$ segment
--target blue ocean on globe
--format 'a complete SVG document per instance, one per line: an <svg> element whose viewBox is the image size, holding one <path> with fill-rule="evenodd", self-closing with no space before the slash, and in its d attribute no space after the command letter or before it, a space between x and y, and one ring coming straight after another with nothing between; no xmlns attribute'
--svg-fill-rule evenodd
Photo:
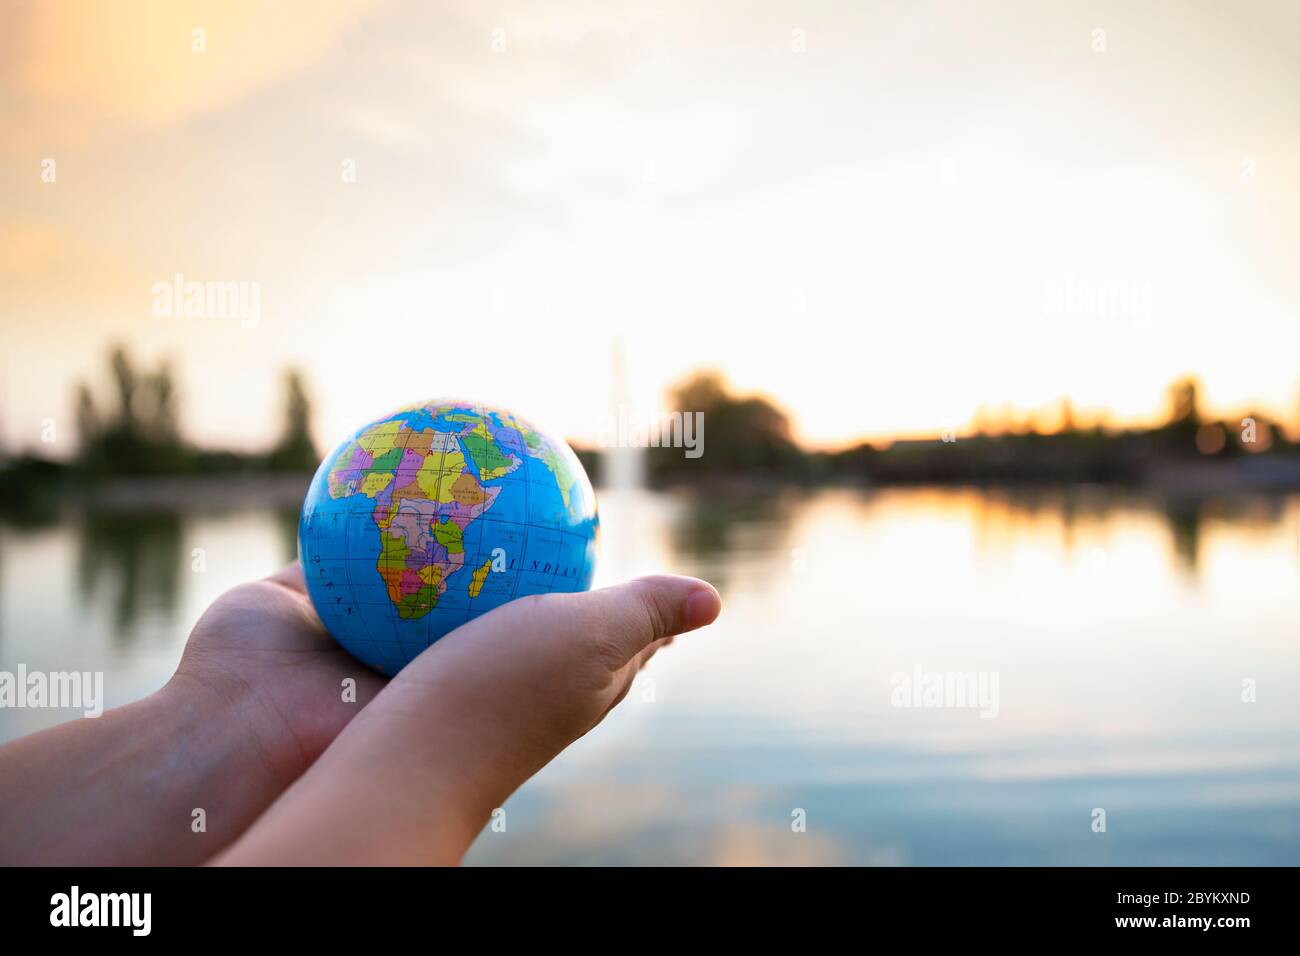
<svg viewBox="0 0 1300 956"><path fill-rule="evenodd" d="M588 590L594 571L599 524L594 493L580 461L564 441L544 434L522 419L502 409L454 400L438 400L404 408L364 426L324 459L309 488L299 522L299 553L310 596L327 630L355 657L383 673L393 675L435 641L462 624L519 596Z"/></svg>

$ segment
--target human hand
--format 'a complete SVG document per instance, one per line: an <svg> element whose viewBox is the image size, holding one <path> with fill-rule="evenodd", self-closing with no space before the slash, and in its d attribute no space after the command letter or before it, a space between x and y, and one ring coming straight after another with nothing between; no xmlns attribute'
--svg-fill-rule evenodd
<svg viewBox="0 0 1300 956"><path fill-rule="evenodd" d="M466 624L442 638L403 669L341 733L314 764L217 862L233 864L405 864L457 862L493 812L518 786L596 724L625 696L637 671L675 635L713 622L722 607L717 591L704 582L685 577L654 576L593 592L534 596L516 600Z"/></svg>
<svg viewBox="0 0 1300 956"><path fill-rule="evenodd" d="M176 865L202 862L234 840L310 765L340 730L383 687L384 680L345 653L324 630L306 594L300 569L294 564L270 578L237 586L214 602L194 628L174 677L155 694L97 717L72 721L0 746L0 863L87 865ZM342 680L356 679L356 702L344 701Z"/></svg>
<svg viewBox="0 0 1300 956"><path fill-rule="evenodd" d="M204 612L191 634L172 682L215 696L245 737L250 755L256 755L265 770L284 788L309 767L348 722L386 684L386 680L348 654L326 631L310 600L300 565L296 562L268 578L239 585L222 595ZM355 682L355 701L344 700L343 681L351 677Z"/></svg>

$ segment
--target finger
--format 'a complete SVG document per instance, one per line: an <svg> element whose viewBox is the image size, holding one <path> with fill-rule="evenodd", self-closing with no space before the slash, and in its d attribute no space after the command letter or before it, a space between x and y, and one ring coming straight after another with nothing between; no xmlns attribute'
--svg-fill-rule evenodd
<svg viewBox="0 0 1300 956"><path fill-rule="evenodd" d="M671 646L675 639L674 637L669 637L654 641L645 649L638 654L633 663L634 665L633 672L634 674L644 668L660 649Z"/></svg>
<svg viewBox="0 0 1300 956"><path fill-rule="evenodd" d="M675 638L670 637L652 642L647 648L639 653L636 658L627 669L627 673L616 695L602 711L600 717L601 721L619 704L624 700L632 688L634 680L639 672L644 669L660 648L670 646Z"/></svg>
<svg viewBox="0 0 1300 956"><path fill-rule="evenodd" d="M307 594L304 572L299 562L295 561L264 579L280 585L303 595Z"/></svg>
<svg viewBox="0 0 1300 956"><path fill-rule="evenodd" d="M657 642L704 626L716 619L721 609L721 599L716 590L706 582L690 577L671 575L655 575L595 591L564 596L575 612L584 619L581 633L611 651L616 668L625 665Z"/></svg>
<svg viewBox="0 0 1300 956"><path fill-rule="evenodd" d="M318 613L306 587L304 572L299 562L295 561L259 582L254 582L245 586L255 588L267 584L280 587L292 593L296 600L291 602L295 614L299 621L306 629L323 635L328 633ZM284 601L273 601L274 607L284 607Z"/></svg>

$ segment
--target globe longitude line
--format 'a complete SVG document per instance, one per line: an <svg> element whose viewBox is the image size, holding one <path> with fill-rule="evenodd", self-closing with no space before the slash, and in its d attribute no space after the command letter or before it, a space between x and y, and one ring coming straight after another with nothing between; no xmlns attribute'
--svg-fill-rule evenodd
<svg viewBox="0 0 1300 956"><path fill-rule="evenodd" d="M402 509L401 499L396 499L406 459L404 454L409 448L411 433L410 418L402 418L398 430L398 437L393 446L401 451L393 476L392 493L395 499L390 506L390 516L389 527L391 531L393 521L399 516ZM398 653L409 663L413 658L402 639L397 603L391 600L391 594L387 609L393 641L396 645ZM402 577L398 579L398 594L401 595Z"/></svg>
<svg viewBox="0 0 1300 956"><path fill-rule="evenodd" d="M430 501L433 506L433 515L430 526L430 533L436 542L436 534L433 530L439 519L437 493L441 483L446 478L446 450L445 443L439 438L439 446L437 466L434 471L435 481L435 491L434 500ZM430 605L425 614L425 647L431 646L434 641L433 629L434 611L437 600L436 587L435 594L430 597ZM430 428L435 437L441 435L436 426L436 409L429 409L430 419Z"/></svg>
<svg viewBox="0 0 1300 956"><path fill-rule="evenodd" d="M480 545L482 538L482 527L481 522L486 519L487 507L476 519L468 521L466 527L467 531L472 525L477 525L476 529L479 533L479 539ZM471 407L473 415L487 428L487 411L481 406L475 405ZM474 598L470 595L467 586L466 593L465 623L472 619ZM462 545L462 552L465 556L465 563L461 573L467 570L473 574L468 548L463 540ZM480 487L487 488L480 471L479 477ZM475 561L482 555L476 554Z"/></svg>
<svg viewBox="0 0 1300 956"><path fill-rule="evenodd" d="M357 618L363 618L357 598L356 588L352 578L351 552L350 547L352 511L346 499L343 504L343 560L348 596L352 603L358 609ZM360 629L369 637L368 628L362 619Z"/></svg>
<svg viewBox="0 0 1300 956"><path fill-rule="evenodd" d="M531 514L530 493L529 488L531 483L528 476L527 458L525 454L521 459L521 468L523 472L523 480L525 499L522 525L524 533L524 540L519 562L519 568L516 573L511 601L517 598L524 568L524 563L527 559Z"/></svg>
<svg viewBox="0 0 1300 956"><path fill-rule="evenodd" d="M387 618L390 628L390 639L377 642L376 650L387 660L390 656L407 664L411 659L401 638L396 604L388 592L388 581L375 567L374 573L384 594L383 613ZM394 441L394 448L402 453L393 472L389 501L387 507L389 520L388 527L391 532L393 522L401 512L400 500L396 499L397 487L400 481L406 450L409 445L409 430L405 427L408 419L403 417L395 419L399 422L397 436ZM362 520L370 519L368 529L379 537L379 561L384 560L385 546L383 531L374 525L374 504ZM372 462L369 474L383 474Z"/></svg>
<svg viewBox="0 0 1300 956"><path fill-rule="evenodd" d="M448 479L452 472L446 465L448 451L446 437L455 433L442 431L437 426L439 417L444 416L452 406L432 405L425 408L430 417L429 428L439 443L437 466L435 470L435 496L429 501L433 508L433 515L428 529L431 536L430 549L439 542L435 530L444 516L440 514L440 503L436 495L442 483ZM452 589L449 583L451 576L456 572L450 572L439 578L438 585L444 589L440 593L436 586L425 611L425 647L431 646L436 639L433 632L434 618L446 608L439 608L439 603ZM450 550L446 558L450 561Z"/></svg>
<svg viewBox="0 0 1300 956"><path fill-rule="evenodd" d="M432 602L436 600L436 596L431 596L431 605L425 615L425 647L430 646L433 642L432 624L434 615ZM443 468L445 460L445 450L440 453L438 464L434 471L435 494L443 479ZM433 507L433 516L430 524L429 533L436 539L433 529L439 518L437 503L435 499L432 503Z"/></svg>

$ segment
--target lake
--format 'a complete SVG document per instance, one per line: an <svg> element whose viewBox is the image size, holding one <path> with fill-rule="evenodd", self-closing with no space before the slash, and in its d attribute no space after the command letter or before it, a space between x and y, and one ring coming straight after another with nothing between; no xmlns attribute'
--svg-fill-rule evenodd
<svg viewBox="0 0 1300 956"><path fill-rule="evenodd" d="M506 803L501 830L485 830L468 856L469 863L823 864L1300 864L1300 498L1282 495L1176 499L1090 488L1016 492L921 488L789 490L726 494L622 490L600 494L603 534L597 585L660 569L698 575L717 585L726 602L721 620L659 654L620 707ZM0 525L0 670L103 670L109 707L159 688L176 664L188 630L211 599L241 580L272 571L295 555L294 509L227 502L214 507L75 510L45 524ZM0 709L0 741L75 717L72 711Z"/></svg>

